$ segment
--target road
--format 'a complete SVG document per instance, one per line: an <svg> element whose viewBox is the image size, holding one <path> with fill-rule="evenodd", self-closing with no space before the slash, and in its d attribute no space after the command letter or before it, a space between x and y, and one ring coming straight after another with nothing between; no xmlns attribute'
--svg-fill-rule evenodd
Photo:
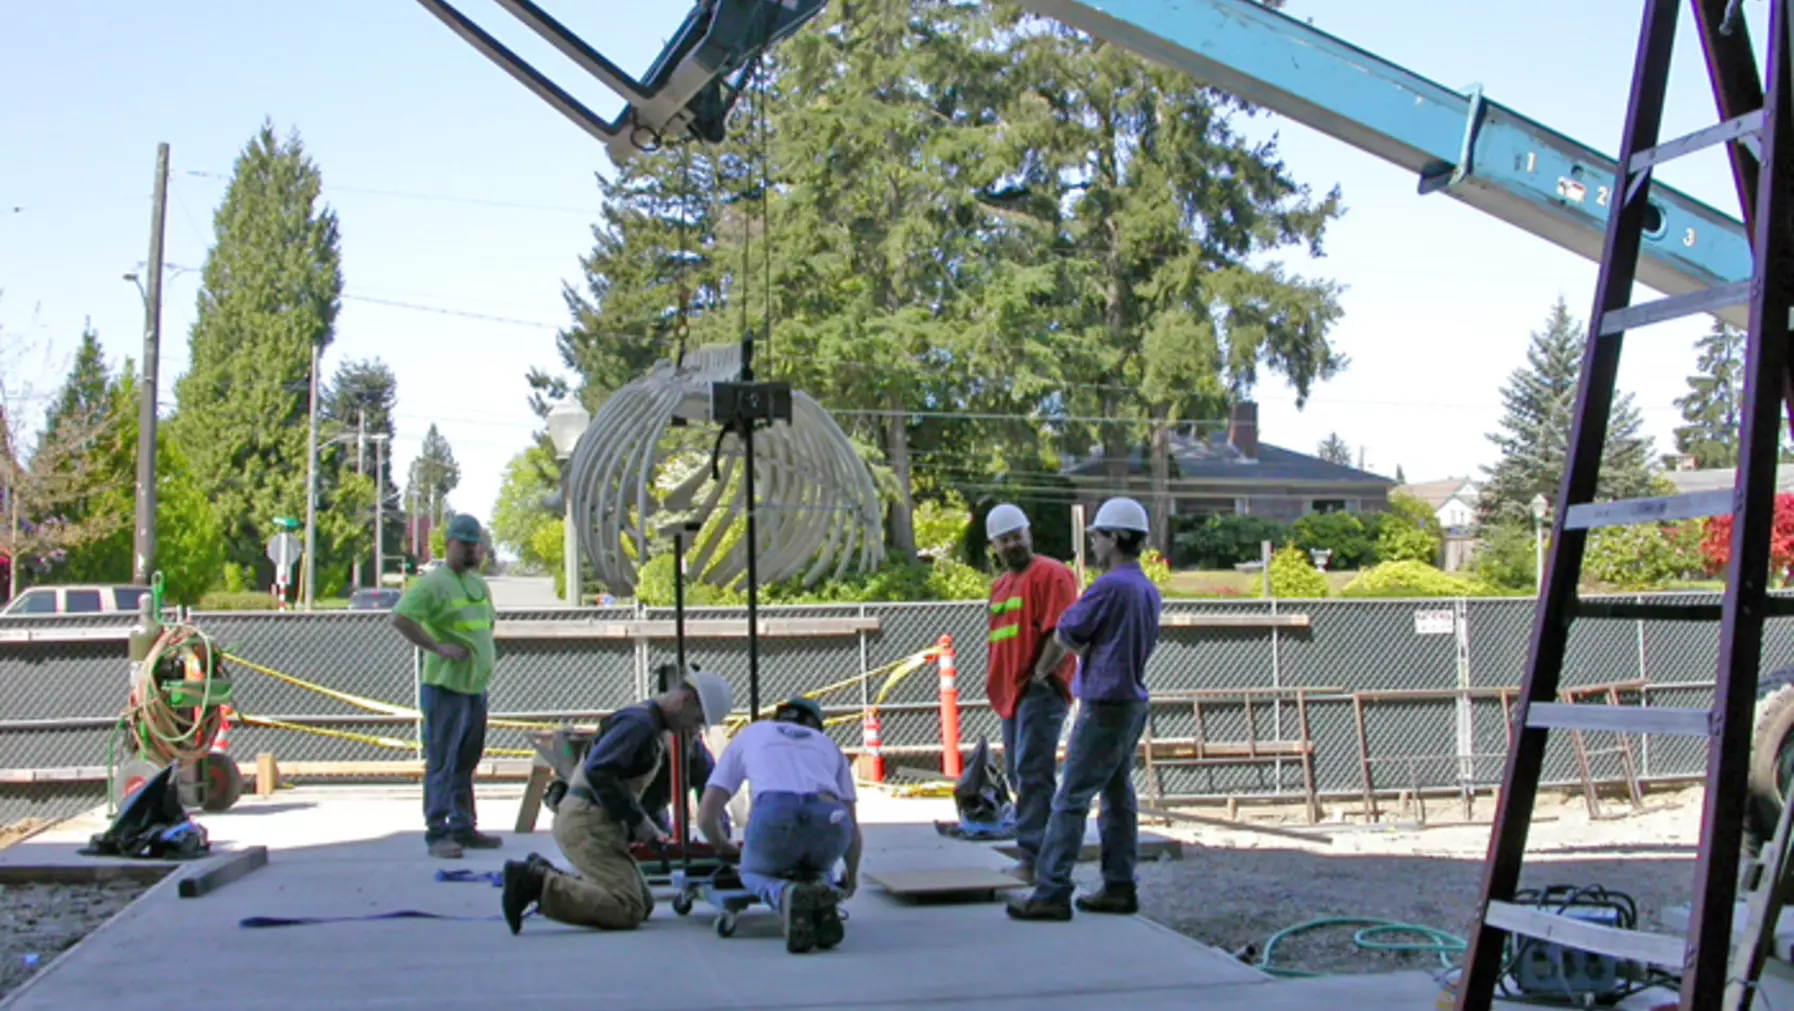
<svg viewBox="0 0 1794 1011"><path fill-rule="evenodd" d="M491 577L486 580L491 590L495 607L500 609L550 607L562 606L564 602L555 594L553 577L521 577L503 576Z"/></svg>

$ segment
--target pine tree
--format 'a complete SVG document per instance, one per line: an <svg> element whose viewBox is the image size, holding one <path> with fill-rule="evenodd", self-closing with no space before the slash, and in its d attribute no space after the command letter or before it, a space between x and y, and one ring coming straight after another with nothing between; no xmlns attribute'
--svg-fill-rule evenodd
<svg viewBox="0 0 1794 1011"><path fill-rule="evenodd" d="M458 486L460 471L448 441L441 435L436 424L432 423L422 443L419 455L413 463L411 491L415 493L419 510L437 523L453 513L448 504L448 496Z"/></svg>
<svg viewBox="0 0 1794 1011"><path fill-rule="evenodd" d="M1351 449L1337 433L1330 433L1326 440L1320 443L1317 449L1317 457L1326 462L1342 466L1352 466L1352 456Z"/></svg>
<svg viewBox="0 0 1794 1011"><path fill-rule="evenodd" d="M1398 485L1404 485L1407 483L1402 466L1398 464L1396 469L1395 480Z"/></svg>
<svg viewBox="0 0 1794 1011"><path fill-rule="evenodd" d="M321 397L321 429L332 435L350 435L363 431L370 441L359 452L361 474L370 482L365 490L338 492L344 477L354 476L358 451L353 444L331 446L328 454L329 466L321 468L321 500L337 511L361 509L360 513L346 512L330 521L334 528L353 533L357 545L365 545L365 549L348 554L348 546L331 542L334 566L351 565L358 558L372 559L373 495L384 493L386 501L384 546L388 557L396 553L404 534L404 514L399 504L399 475L392 456L393 414L396 408L396 378L389 366L379 359L342 362ZM374 490L372 483L378 476L378 448L371 439L378 434L386 437L384 486Z"/></svg>
<svg viewBox="0 0 1794 1011"><path fill-rule="evenodd" d="M222 519L228 562L266 570L264 546L275 516L304 516L306 499L308 408L312 348L326 348L332 341L343 281L335 212L320 206L321 174L294 133L283 143L266 123L240 154L223 201L213 217L216 240L205 263L197 317L190 338L191 368L176 384L177 409L170 427L200 486Z"/></svg>
<svg viewBox="0 0 1794 1011"><path fill-rule="evenodd" d="M1564 300L1560 297L1549 313L1544 331L1532 333L1526 367L1513 372L1502 394L1506 410L1501 423L1503 431L1488 436L1503 452L1496 466L1485 469L1489 478L1481 489L1480 508L1485 522L1530 522L1530 503L1536 494L1555 501L1563 474L1585 340L1585 327L1570 315ZM1650 495L1653 473L1651 441L1639 434L1643 423L1630 394L1616 395L1603 453L1596 495L1602 498L1626 498Z"/></svg>
<svg viewBox="0 0 1794 1011"><path fill-rule="evenodd" d="M84 329L71 369L54 403L46 412L44 438L54 439L60 426L66 421L77 424L89 424L109 412L108 374L98 336L89 323Z"/></svg>
<svg viewBox="0 0 1794 1011"><path fill-rule="evenodd" d="M1348 365L1326 337L1341 312L1334 283L1290 275L1267 256L1295 244L1319 256L1326 225L1343 211L1338 190L1317 196L1292 178L1273 143L1252 144L1235 129L1234 115L1249 111L1238 98L1064 26L1023 15L1015 23L1014 92L1005 114L1010 149L998 156L1024 180L1010 205L1043 225L1036 253L1060 259L1067 282L1058 326L1081 337L1087 348L1078 353L1077 413L1126 420L1070 433L1081 444L1100 437L1112 485L1122 485L1131 451L1179 419L1219 417L1232 402L1249 398L1262 370L1282 373L1304 403L1311 387ZM1169 478L1168 441L1151 440L1155 491ZM1167 496L1155 494L1156 528L1168 535Z"/></svg>
<svg viewBox="0 0 1794 1011"><path fill-rule="evenodd" d="M1676 401L1687 424L1674 431L1678 451L1692 456L1699 468L1736 467L1742 408L1742 391L1745 362L1745 333L1715 319L1712 330L1697 343L1699 374L1688 376L1690 392Z"/></svg>

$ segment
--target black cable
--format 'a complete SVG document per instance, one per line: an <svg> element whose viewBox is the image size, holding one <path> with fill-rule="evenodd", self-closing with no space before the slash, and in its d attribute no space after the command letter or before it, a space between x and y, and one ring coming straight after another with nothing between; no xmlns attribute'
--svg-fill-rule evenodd
<svg viewBox="0 0 1794 1011"><path fill-rule="evenodd" d="M1508 949L1497 985L1502 999L1539 1006L1611 1006L1646 990L1658 987L1679 991L1682 977L1648 965L1638 965L1640 971L1608 993L1600 995L1569 990L1567 982L1562 996L1522 991L1516 968L1537 949L1551 947L1563 950L1564 944L1510 934ZM1618 929L1636 930L1638 921L1637 903L1629 894L1595 885L1581 887L1557 883L1542 889L1524 889L1516 892L1515 905L1528 904L1563 916L1573 907L1611 909ZM1628 960L1619 960L1620 967L1631 964Z"/></svg>

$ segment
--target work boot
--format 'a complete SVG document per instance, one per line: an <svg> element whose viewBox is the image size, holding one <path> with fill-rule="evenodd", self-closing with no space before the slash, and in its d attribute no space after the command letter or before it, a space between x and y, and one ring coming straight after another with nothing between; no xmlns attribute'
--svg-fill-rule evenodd
<svg viewBox="0 0 1794 1011"><path fill-rule="evenodd" d="M523 918L531 905L539 902L544 890L547 872L541 864L531 862L508 861L504 864L502 879L503 889L501 902L504 917L513 935L520 933Z"/></svg>
<svg viewBox="0 0 1794 1011"><path fill-rule="evenodd" d="M460 859L465 855L462 845L451 837L443 836L428 840L428 851L430 856L440 859Z"/></svg>
<svg viewBox="0 0 1794 1011"><path fill-rule="evenodd" d="M816 887L807 883L794 882L787 885L781 898L781 911L787 951L794 954L810 952L815 946L816 940L815 914L821 900Z"/></svg>
<svg viewBox="0 0 1794 1011"><path fill-rule="evenodd" d="M841 895L828 885L818 885L818 904L812 916L816 947L823 950L833 949L844 941L844 928L839 904Z"/></svg>
<svg viewBox="0 0 1794 1011"><path fill-rule="evenodd" d="M1072 919L1072 910L1071 903L1065 900L1055 901L1047 900L1031 895L1024 899L1011 899L1006 906L1006 913L1011 919L1030 921L1068 921Z"/></svg>
<svg viewBox="0 0 1794 1011"><path fill-rule="evenodd" d="M559 868L550 861L535 852L532 852L526 856L525 862L531 866L540 868L548 872L557 873L561 873Z"/></svg>
<svg viewBox="0 0 1794 1011"><path fill-rule="evenodd" d="M454 836L455 840L467 849L494 849L501 848L503 844L502 839L496 836L479 832L475 830L469 830L458 833Z"/></svg>
<svg viewBox="0 0 1794 1011"><path fill-rule="evenodd" d="M1131 915L1138 912L1139 906L1135 884L1105 883L1100 891L1091 895L1079 896L1075 901L1076 908L1083 912L1125 915Z"/></svg>

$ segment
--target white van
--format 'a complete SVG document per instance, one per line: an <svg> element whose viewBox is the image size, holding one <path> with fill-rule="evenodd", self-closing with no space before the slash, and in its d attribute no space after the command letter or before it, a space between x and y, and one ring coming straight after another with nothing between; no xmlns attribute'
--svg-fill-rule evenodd
<svg viewBox="0 0 1794 1011"><path fill-rule="evenodd" d="M135 615L141 602L150 592L147 587L120 585L106 586L84 585L45 585L25 589L0 612L0 616L126 613Z"/></svg>

